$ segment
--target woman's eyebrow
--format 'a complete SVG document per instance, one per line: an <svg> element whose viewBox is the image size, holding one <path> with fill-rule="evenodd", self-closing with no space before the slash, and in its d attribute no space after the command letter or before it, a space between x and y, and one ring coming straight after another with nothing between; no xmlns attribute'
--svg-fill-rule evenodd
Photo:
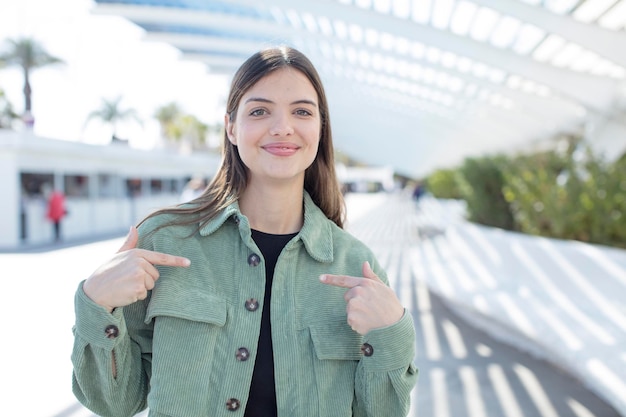
<svg viewBox="0 0 626 417"><path fill-rule="evenodd" d="M259 97L251 97L247 99L246 98L245 103L253 102L257 102L274 103L271 100Z"/></svg>
<svg viewBox="0 0 626 417"><path fill-rule="evenodd" d="M274 103L273 101L265 98L259 97L251 97L247 99L246 99L244 103L246 104L250 102L252 102ZM318 105L315 101L307 99L300 99L302 100L297 100L291 103L292 105L295 104L308 104L316 107Z"/></svg>
<svg viewBox="0 0 626 417"><path fill-rule="evenodd" d="M302 100L297 100L291 103L292 104L307 104L317 107L317 103L315 101L306 99L300 99Z"/></svg>

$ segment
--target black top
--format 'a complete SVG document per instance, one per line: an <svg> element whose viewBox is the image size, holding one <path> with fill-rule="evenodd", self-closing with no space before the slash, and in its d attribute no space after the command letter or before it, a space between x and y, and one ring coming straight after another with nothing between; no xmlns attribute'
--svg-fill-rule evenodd
<svg viewBox="0 0 626 417"><path fill-rule="evenodd" d="M265 293L262 308L262 317L257 356L253 373L249 399L245 411L245 417L277 417L277 410L274 371L273 349L271 336L270 303L273 278L276 262L283 248L297 233L282 235L267 234L256 230L252 230L252 237L259 248L265 260L265 270L266 274Z"/></svg>

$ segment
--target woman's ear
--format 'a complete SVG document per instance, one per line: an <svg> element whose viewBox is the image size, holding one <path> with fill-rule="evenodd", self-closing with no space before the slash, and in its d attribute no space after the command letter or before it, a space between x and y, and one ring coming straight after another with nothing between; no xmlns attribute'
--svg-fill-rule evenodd
<svg viewBox="0 0 626 417"><path fill-rule="evenodd" d="M231 119L230 115L227 113L224 117L224 121L225 131L227 136L229 140L233 145L237 146L237 142L236 137L234 130L235 123Z"/></svg>

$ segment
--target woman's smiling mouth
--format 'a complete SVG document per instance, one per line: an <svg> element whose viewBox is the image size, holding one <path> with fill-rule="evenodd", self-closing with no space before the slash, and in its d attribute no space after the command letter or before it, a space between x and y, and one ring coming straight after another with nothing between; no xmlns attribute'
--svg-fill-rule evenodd
<svg viewBox="0 0 626 417"><path fill-rule="evenodd" d="M269 153L276 156L290 156L296 153L300 147L294 144L290 143L273 143L266 145L262 146L262 150L263 149Z"/></svg>

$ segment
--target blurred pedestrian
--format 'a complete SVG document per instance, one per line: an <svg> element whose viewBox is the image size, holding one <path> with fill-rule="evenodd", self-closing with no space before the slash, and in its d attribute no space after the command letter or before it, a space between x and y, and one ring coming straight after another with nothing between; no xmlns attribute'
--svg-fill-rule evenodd
<svg viewBox="0 0 626 417"><path fill-rule="evenodd" d="M204 178L196 177L189 180L183 189L180 198L180 202L183 203L189 202L199 197L206 188L206 184Z"/></svg>
<svg viewBox="0 0 626 417"><path fill-rule="evenodd" d="M415 202L419 202L419 201L425 193L426 192L425 187L423 182L419 181L418 181L414 187L412 193L412 197Z"/></svg>
<svg viewBox="0 0 626 417"><path fill-rule="evenodd" d="M67 214L64 193L47 185L43 187L43 193L47 203L46 217L53 225L54 241L58 243L61 239L61 225L62 221Z"/></svg>

